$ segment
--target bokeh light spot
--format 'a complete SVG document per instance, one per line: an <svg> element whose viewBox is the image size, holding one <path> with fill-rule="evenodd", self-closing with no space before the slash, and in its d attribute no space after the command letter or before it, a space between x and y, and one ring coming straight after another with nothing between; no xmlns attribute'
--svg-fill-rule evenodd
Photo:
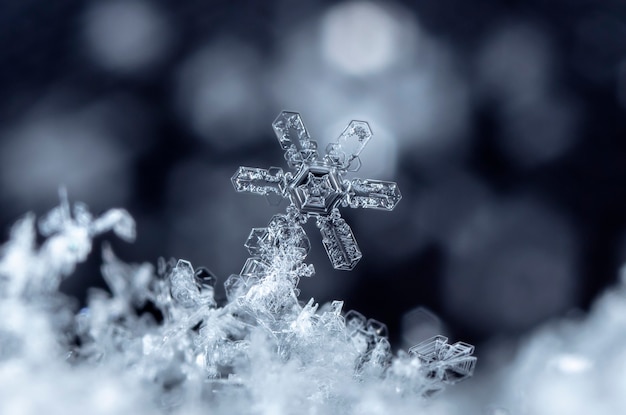
<svg viewBox="0 0 626 415"><path fill-rule="evenodd" d="M322 53L328 63L350 75L364 75L381 71L396 62L400 49L410 45L401 45L402 35L402 28L399 21L391 14L389 9L381 4L368 1L356 1L338 4L327 11L322 21L321 41Z"/></svg>
<svg viewBox="0 0 626 415"><path fill-rule="evenodd" d="M84 17L84 36L89 53L96 62L106 69L123 73L140 71L146 69L162 60L170 48L173 38L172 30L164 15L153 3L140 0L110 0L101 2L93 2L89 7Z"/></svg>

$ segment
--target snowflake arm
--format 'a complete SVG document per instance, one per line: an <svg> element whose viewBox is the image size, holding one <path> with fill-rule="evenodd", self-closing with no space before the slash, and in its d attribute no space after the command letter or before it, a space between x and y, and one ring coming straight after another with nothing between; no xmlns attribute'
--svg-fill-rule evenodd
<svg viewBox="0 0 626 415"><path fill-rule="evenodd" d="M297 168L303 164L312 163L318 158L317 147L317 143L311 139L299 113L294 112L282 111L272 125L282 149L285 150L285 157L290 167Z"/></svg>
<svg viewBox="0 0 626 415"><path fill-rule="evenodd" d="M316 224L319 229L322 236L322 242L332 264L335 269L344 270L352 270L361 258L362 254L359 248L353 233L350 227L341 216L338 209L334 209L330 216L319 216Z"/></svg>
<svg viewBox="0 0 626 415"><path fill-rule="evenodd" d="M286 185L285 178L282 169L274 167L267 169L247 167L241 166L237 171L231 180L237 192L247 192L267 196L273 193L284 197Z"/></svg>
<svg viewBox="0 0 626 415"><path fill-rule="evenodd" d="M350 185L347 194L347 202L350 207L355 208L368 208L392 211L402 198L397 183L386 181L356 178L350 181Z"/></svg>
<svg viewBox="0 0 626 415"><path fill-rule="evenodd" d="M368 123L364 121L352 120L334 143L329 144L326 150L326 160L337 168L349 171L358 171L361 165L359 156L373 135Z"/></svg>

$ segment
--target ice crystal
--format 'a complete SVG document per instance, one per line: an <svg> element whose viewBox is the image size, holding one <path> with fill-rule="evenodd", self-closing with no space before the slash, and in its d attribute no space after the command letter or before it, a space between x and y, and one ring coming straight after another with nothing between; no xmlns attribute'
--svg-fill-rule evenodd
<svg viewBox="0 0 626 415"><path fill-rule="evenodd" d="M426 377L430 380L430 385L426 385L425 393L430 393L438 391L444 384L453 384L472 375L476 361L476 357L471 356L474 350L473 346L463 342L458 342L452 345L448 344L448 339L444 336L439 335L432 338L410 348L409 355L417 357L420 363L421 369L426 373Z"/></svg>
<svg viewBox="0 0 626 415"><path fill-rule="evenodd" d="M0 293L12 297L16 296L41 294L55 291L62 279L73 271L76 264L84 261L91 250L92 237L112 229L119 237L129 241L135 240L135 227L133 219L125 210L119 209L110 210L98 218L94 218L83 204L77 203L71 211L65 189L60 189L61 204L51 211L39 221L39 230L47 239L39 250L35 250L35 242L36 236L34 228L35 217L30 214L16 224L12 231L12 243L3 247L0 265Z"/></svg>
<svg viewBox="0 0 626 415"><path fill-rule="evenodd" d="M315 143L309 139L298 116L285 112L274 125L282 132L287 118L300 135L297 147L286 134L279 135L291 166L299 167L303 182L295 187L291 177L270 169L260 174L261 180L249 178L246 187L265 194L272 188L292 198L286 212L273 216L266 227L252 229L245 245L251 255L238 274L232 274L224 283L226 301L217 301L214 294L216 278L207 268L195 267L187 260L159 260L156 267L150 264L127 264L117 257L109 245L104 244L102 274L110 290L91 289L85 307L75 313L66 298L57 291L59 283L91 252L93 236L111 230L126 241L135 237L134 222L125 210L113 209L96 218L78 202L71 207L63 190L60 205L38 222L40 231L47 239L37 247L34 215L28 215L14 226L9 242L0 250L0 384L24 383L44 391L34 396L23 388L0 387L0 413L107 413L204 413L209 407L212 413L286 414L299 413L388 413L391 401L395 413L412 413L424 404L424 398L472 374L475 360L471 355L473 348L465 343L448 344L442 336L395 355L388 340L386 326L355 311L344 312L341 300L319 306L312 298L305 304L298 299L300 278L314 275L314 267L304 262L311 246L302 226L309 214L316 217L333 264L352 264L358 252L347 248L355 239L335 207L339 201L356 206L391 208L400 199L395 185L356 179L349 183L340 178L355 161L370 135L365 123L353 122L328 152L325 161L316 161ZM333 257L335 248L343 252L338 258ZM384 195L393 186L390 197Z"/></svg>
<svg viewBox="0 0 626 415"><path fill-rule="evenodd" d="M290 207L296 207L303 223L310 217L315 217L317 226L320 230L324 247L334 268L344 270L351 270L356 266L362 255L352 231L348 224L341 217L338 206L387 210L393 210L402 197L395 182L357 178L350 180L344 178L348 171L357 171L361 164L359 155L373 135L367 122L352 120L335 142L328 145L325 156L320 159L318 154L316 141L311 139L299 113L283 111L272 124L280 145L285 152L285 158L289 167L296 169L295 173L285 172L276 166L269 169L240 167L232 178L233 185L237 191L254 193L266 196L272 201L277 197L289 199Z"/></svg>

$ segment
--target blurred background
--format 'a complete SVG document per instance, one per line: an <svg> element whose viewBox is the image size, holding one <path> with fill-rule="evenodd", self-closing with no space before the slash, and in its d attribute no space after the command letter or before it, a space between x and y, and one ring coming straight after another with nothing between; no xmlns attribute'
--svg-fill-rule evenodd
<svg viewBox="0 0 626 415"><path fill-rule="evenodd" d="M626 258L626 3L622 0L533 0L311 1L122 0L43 2L35 0L0 1L0 225L3 241L11 224L29 209L41 215L58 203L57 188L64 183L72 200L84 201L96 213L123 206L138 220L138 241L130 246L107 234L119 256L128 262L156 261L159 256L187 259L212 270L221 282L239 271L248 255L243 246L251 227L264 227L273 214L284 211L259 196L236 193L229 180L238 166L287 167L270 124L281 110L300 111L312 137L324 148L353 119L368 120L375 135L362 154L363 168L354 176L397 181L404 197L394 212L342 210L365 255L353 273L332 270L313 222L307 225L317 275L301 283L302 299L345 299L345 307L387 323L394 346L407 347L438 332L479 345L491 340L516 339L550 319L587 310L594 298L616 279L618 267ZM65 291L81 299L87 286L101 286L99 249L64 285Z"/></svg>

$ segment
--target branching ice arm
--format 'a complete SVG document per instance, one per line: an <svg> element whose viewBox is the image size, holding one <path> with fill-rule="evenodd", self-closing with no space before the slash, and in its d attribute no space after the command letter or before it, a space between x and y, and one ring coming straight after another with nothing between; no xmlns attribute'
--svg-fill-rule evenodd
<svg viewBox="0 0 626 415"><path fill-rule="evenodd" d="M350 187L348 192L347 199L349 206L353 208L370 208L390 211L394 209L402 197L397 184L393 182L369 179L364 179L356 178L350 181Z"/></svg>
<svg viewBox="0 0 626 415"><path fill-rule="evenodd" d="M361 252L351 229L341 216L338 209L334 209L330 216L319 216L317 220L317 226L320 230L322 237L322 242L334 268L342 270L350 270L354 268L362 256Z"/></svg>
<svg viewBox="0 0 626 415"><path fill-rule="evenodd" d="M346 128L338 138L336 142L329 144L326 150L326 159L332 164L342 169L346 169L350 171L357 171L361 165L359 157L360 153L365 147L372 136L372 132L367 122L363 121L352 120Z"/></svg>
<svg viewBox="0 0 626 415"><path fill-rule="evenodd" d="M282 169L273 167L269 169L246 167L239 167L236 173L231 179L233 185L238 192L248 192L266 196L273 193L284 197L286 184L284 175Z"/></svg>
<svg viewBox="0 0 626 415"><path fill-rule="evenodd" d="M298 167L304 163L310 163L317 159L317 142L311 139L299 113L294 112L282 111L272 125L282 149L285 150L285 157L290 167Z"/></svg>

